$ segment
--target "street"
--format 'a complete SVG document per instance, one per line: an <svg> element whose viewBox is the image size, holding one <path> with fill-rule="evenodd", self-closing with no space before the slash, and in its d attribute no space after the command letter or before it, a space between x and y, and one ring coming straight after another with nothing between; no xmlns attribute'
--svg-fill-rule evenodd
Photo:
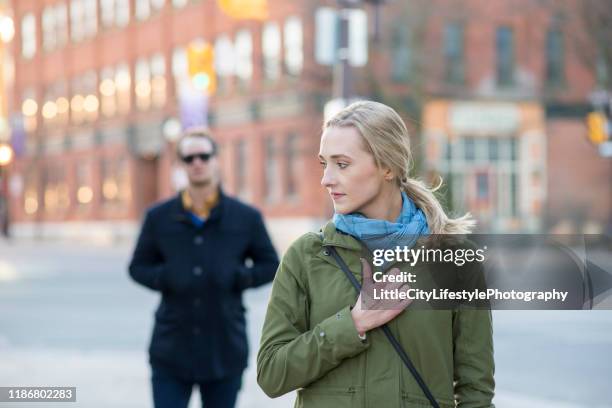
<svg viewBox="0 0 612 408"><path fill-rule="evenodd" d="M146 350L158 295L135 284L126 273L132 243L112 247L70 243L13 243L0 240L0 386L77 386L77 403L49 403L53 407L151 407L149 370ZM611 407L612 403L610 390L612 359L612 311L521 311L494 312L494 321L497 393L494 401L497 407ZM292 407L294 395L271 400L258 388L255 378L255 358L270 285L247 292L245 302L248 310L251 356L249 368L244 377L238 407ZM190 407L199 407L199 394L193 394ZM0 403L2 407L20 407L24 404Z"/></svg>

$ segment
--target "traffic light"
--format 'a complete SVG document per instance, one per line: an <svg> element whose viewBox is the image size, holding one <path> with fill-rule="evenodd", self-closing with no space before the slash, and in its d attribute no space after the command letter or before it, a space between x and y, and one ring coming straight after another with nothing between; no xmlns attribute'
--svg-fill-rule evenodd
<svg viewBox="0 0 612 408"><path fill-rule="evenodd" d="M268 9L267 0L217 0L218 5L225 14L235 19L246 19L265 20L268 16Z"/></svg>
<svg viewBox="0 0 612 408"><path fill-rule="evenodd" d="M216 76L214 66L214 51L211 45L207 43L190 44L187 51L188 73L196 89L201 90L211 96L216 90Z"/></svg>
<svg viewBox="0 0 612 408"><path fill-rule="evenodd" d="M604 142L608 139L607 130L607 119L604 113L598 112L592 112L587 115L588 136L591 141L595 144L600 144Z"/></svg>

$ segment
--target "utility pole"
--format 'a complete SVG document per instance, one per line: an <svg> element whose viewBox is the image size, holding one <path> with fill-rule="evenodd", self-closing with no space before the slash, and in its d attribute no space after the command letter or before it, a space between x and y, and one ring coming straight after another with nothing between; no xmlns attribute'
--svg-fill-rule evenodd
<svg viewBox="0 0 612 408"><path fill-rule="evenodd" d="M591 142L597 145L600 156L608 158L610 169L610 174L606 184L608 186L612 186L612 92L602 90L591 93L590 97L590 101L596 111L590 113L587 120L588 128L588 136ZM605 229L605 232L612 233L612 187L608 187L610 188L608 224Z"/></svg>
<svg viewBox="0 0 612 408"><path fill-rule="evenodd" d="M352 70L350 60L350 25L351 11L359 6L363 3L370 3L374 5L374 12L375 16L373 41L379 42L380 36L380 7L385 0L337 0L339 25L337 56L334 68L332 100L328 102L325 108L325 118L328 118L354 101L356 96L354 91Z"/></svg>
<svg viewBox="0 0 612 408"><path fill-rule="evenodd" d="M352 76L349 58L350 54L349 48L350 46L349 41L350 7L355 6L360 2L356 0L338 0L340 8L339 13L339 46L337 52L337 60L334 73L333 97L342 99L348 105L347 101L353 96L352 83Z"/></svg>

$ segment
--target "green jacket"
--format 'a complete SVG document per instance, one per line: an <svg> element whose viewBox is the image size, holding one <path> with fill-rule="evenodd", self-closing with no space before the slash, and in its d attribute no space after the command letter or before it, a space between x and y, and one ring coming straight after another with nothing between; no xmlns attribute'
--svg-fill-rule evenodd
<svg viewBox="0 0 612 408"><path fill-rule="evenodd" d="M305 234L287 249L275 278L264 324L257 360L257 382L269 397L276 397L297 389L295 407L312 408L349 408L430 407L429 402L416 382L380 329L369 330L365 343L359 338L350 314L350 308L358 298L354 288L323 245L333 245L360 282L362 247L357 240L336 230L331 222L324 227L323 239L316 233ZM415 310L411 305L388 325L409 356L441 407L493 408L494 370L491 313L487 310L460 308L456 310Z"/></svg>

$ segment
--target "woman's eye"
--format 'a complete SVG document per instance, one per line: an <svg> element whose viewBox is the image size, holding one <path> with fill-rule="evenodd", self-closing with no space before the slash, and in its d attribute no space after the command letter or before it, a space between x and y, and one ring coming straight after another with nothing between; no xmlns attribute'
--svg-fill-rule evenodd
<svg viewBox="0 0 612 408"><path fill-rule="evenodd" d="M346 168L347 166L348 168L348 164L347 163L343 163L339 162L338 164L337 162L338 167L342 169Z"/></svg>
<svg viewBox="0 0 612 408"><path fill-rule="evenodd" d="M326 167L326 163L324 162L320 162L320 164L324 169Z"/></svg>

